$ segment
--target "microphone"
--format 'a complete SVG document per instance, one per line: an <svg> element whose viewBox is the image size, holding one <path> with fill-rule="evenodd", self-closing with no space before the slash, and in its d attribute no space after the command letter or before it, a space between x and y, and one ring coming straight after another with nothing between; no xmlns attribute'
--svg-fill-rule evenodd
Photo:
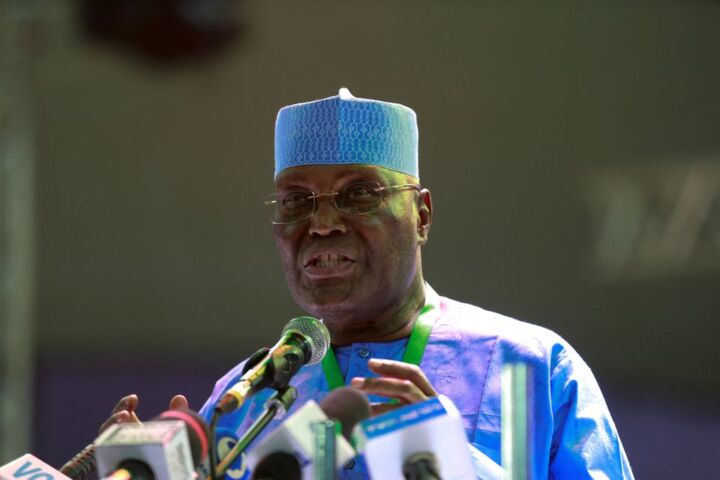
<svg viewBox="0 0 720 480"><path fill-rule="evenodd" d="M314 463L316 456L315 442L312 433L314 425L328 421L329 417L341 422L343 432L351 432L358 421L370 416L370 406L366 396L361 392L350 387L343 387L331 392L318 404L312 400L308 401L249 452L247 458L248 467L254 472L254 479L260 480L257 468L270 462L269 457L279 452L291 455L300 465L303 478L315 478ZM330 459L335 470L354 457L355 453L345 436L335 434L335 457ZM271 477L266 478L291 478L293 477Z"/></svg>
<svg viewBox="0 0 720 480"><path fill-rule="evenodd" d="M169 410L150 421L142 424L132 423L113 424L94 441L98 476L105 479L165 480L192 478L194 472L208 453L208 431L207 426L200 416L190 410Z"/></svg>
<svg viewBox="0 0 720 480"><path fill-rule="evenodd" d="M84 480L96 470L95 451L95 443L90 443L83 450L61 467L60 472L74 480ZM152 420L158 420L165 419L186 421L186 417L176 418L178 410L171 410L164 413ZM197 429L197 428L206 429L203 419L193 412L185 411L185 413L189 415L194 419L193 424L189 427ZM196 432L195 436L191 436L191 442L201 437L201 434ZM201 450L199 453L202 455L202 446L200 446ZM207 432L204 437L207 438Z"/></svg>
<svg viewBox="0 0 720 480"><path fill-rule="evenodd" d="M352 443L352 438L354 427L361 421L370 417L371 413L371 409L370 404L366 395L357 389L350 387L342 387L336 389L331 392L321 401L319 405L328 418L337 420L341 425L341 431L343 436L348 442Z"/></svg>
<svg viewBox="0 0 720 480"><path fill-rule="evenodd" d="M476 478L479 472L482 479L493 480L503 478L504 472L502 468L484 455L473 464L461 415L450 399L442 395L419 403L408 405L361 422L356 429L356 441L365 458L371 478L394 480L436 480L441 478L446 480Z"/></svg>
<svg viewBox="0 0 720 480"><path fill-rule="evenodd" d="M133 459L125 459L118 465L116 470L108 476L102 477L102 480L155 480L155 475L153 470L146 462ZM179 479L184 477L179 477Z"/></svg>
<svg viewBox="0 0 720 480"><path fill-rule="evenodd" d="M437 460L434 454L430 452L419 452L409 456L405 461L403 465L403 473L405 480L441 480L437 463Z"/></svg>
<svg viewBox="0 0 720 480"><path fill-rule="evenodd" d="M343 437L352 445L352 430L358 422L369 417L371 413L371 409L367 396L363 393L351 387L344 387L333 391L320 402L320 407L331 420L313 424L313 430L315 443L314 456L313 460L315 480L334 480L336 476L336 448L337 444L336 435L336 427L340 427Z"/></svg>
<svg viewBox="0 0 720 480"><path fill-rule="evenodd" d="M29 479L43 479L66 480L70 480L70 477L55 469L31 454L25 454L17 459L6 464L0 467L0 479L19 479L26 477Z"/></svg>
<svg viewBox="0 0 720 480"><path fill-rule="evenodd" d="M238 408L250 396L263 388L270 387L278 389L283 388L301 367L306 364L316 364L322 360L330 344L330 336L328 330L322 322L312 317L304 316L292 319L284 328L280 339L257 364L242 375L239 381L229 389L215 407L216 414L226 414Z"/></svg>

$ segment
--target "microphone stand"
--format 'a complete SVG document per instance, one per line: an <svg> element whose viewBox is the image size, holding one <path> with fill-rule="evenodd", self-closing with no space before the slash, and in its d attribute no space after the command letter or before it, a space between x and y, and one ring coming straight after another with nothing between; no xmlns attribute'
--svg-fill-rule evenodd
<svg viewBox="0 0 720 480"><path fill-rule="evenodd" d="M269 398L261 415L248 429L232 449L222 460L212 472L213 479L219 479L223 478L226 471L235 460L264 429L271 420L275 417L277 413L285 413L292 405L297 397L297 392L295 388L291 386L287 386L277 391Z"/></svg>

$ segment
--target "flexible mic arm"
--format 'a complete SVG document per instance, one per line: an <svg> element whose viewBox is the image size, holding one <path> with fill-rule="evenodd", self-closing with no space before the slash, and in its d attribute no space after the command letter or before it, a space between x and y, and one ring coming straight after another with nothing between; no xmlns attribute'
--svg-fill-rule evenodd
<svg viewBox="0 0 720 480"><path fill-rule="evenodd" d="M267 402L264 410L261 416L253 423L239 440L233 448L217 466L213 471L213 478L223 478L227 469L234 461L264 429L268 424L277 414L287 412L291 407L297 397L297 392L295 388L291 386L287 386L286 388L273 394ZM213 444L216 442L213 437ZM212 434L214 438L214 430Z"/></svg>

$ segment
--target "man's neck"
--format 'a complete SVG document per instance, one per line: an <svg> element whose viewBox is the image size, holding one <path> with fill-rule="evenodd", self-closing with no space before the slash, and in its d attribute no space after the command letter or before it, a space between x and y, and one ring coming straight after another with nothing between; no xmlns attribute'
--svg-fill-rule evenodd
<svg viewBox="0 0 720 480"><path fill-rule="evenodd" d="M424 281L420 278L414 281L405 302L395 308L391 309L376 317L372 325L377 325L378 329L368 328L353 330L349 329L342 331L331 331L332 344L338 346L359 342L388 342L409 336L418 317L425 303L425 296Z"/></svg>

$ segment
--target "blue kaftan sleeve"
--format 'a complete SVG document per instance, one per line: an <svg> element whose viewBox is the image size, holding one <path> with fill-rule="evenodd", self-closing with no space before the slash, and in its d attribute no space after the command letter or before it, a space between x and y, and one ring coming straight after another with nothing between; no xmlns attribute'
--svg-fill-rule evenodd
<svg viewBox="0 0 720 480"><path fill-rule="evenodd" d="M633 475L617 431L597 382L589 367L571 347L566 345L561 349L557 349L552 361L551 384L552 406L554 421L550 454L549 479L592 479L633 480Z"/></svg>

